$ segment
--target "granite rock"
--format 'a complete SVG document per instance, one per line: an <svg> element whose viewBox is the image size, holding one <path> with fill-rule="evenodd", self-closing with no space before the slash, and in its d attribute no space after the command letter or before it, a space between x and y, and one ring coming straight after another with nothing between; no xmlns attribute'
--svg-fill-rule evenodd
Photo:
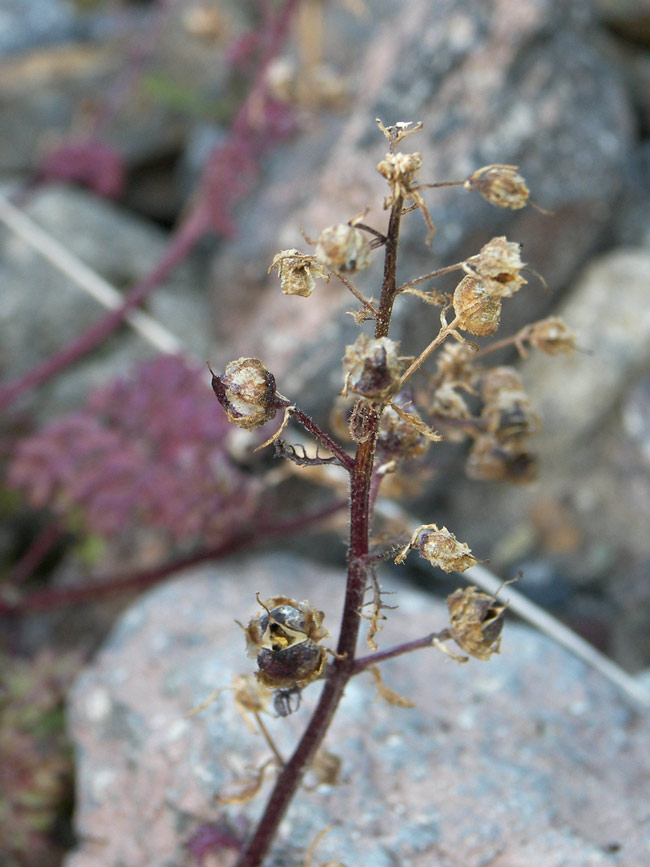
<svg viewBox="0 0 650 867"><path fill-rule="evenodd" d="M341 784L299 794L284 821L268 865L302 866L306 847L329 822L337 823L319 846L317 859L375 867L477 867L491 863L511 867L542 863L547 867L636 867L647 862L650 848L647 788L649 719L634 713L602 678L533 630L507 623L501 656L460 666L433 650L392 660L383 667L385 684L416 701L416 709L405 710L379 702L368 678L362 676L350 683L325 745L342 758ZM236 560L189 572L146 594L127 611L75 686L69 704L70 731L77 757L76 850L67 857L65 867L176 867L193 864L186 843L220 823L236 835L259 814L268 790L247 805L216 807L215 796L233 780L268 757L263 741L248 730L226 690L201 714L186 719L186 712L250 667L235 618L244 620L256 610L255 595L286 592L324 607L327 625L335 630L342 593L341 574L283 555ZM381 647L443 627L447 618L442 606L428 597L404 587L381 637ZM266 721L281 751L287 755L313 704L319 687L305 689L301 709L289 718ZM232 864L233 852L221 853L212 864Z"/></svg>

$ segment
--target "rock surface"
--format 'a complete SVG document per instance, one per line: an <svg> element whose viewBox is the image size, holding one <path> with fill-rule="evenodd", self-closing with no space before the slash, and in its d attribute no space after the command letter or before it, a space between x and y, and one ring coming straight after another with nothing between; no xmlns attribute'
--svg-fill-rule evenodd
<svg viewBox="0 0 650 867"><path fill-rule="evenodd" d="M348 339L352 326L341 328L336 312L355 306L353 299L335 280L320 286L309 301L281 296L275 275L267 279L265 271L278 248L306 247L300 229L314 236L326 225L345 221L371 207L365 221L382 229L387 218L380 207L388 187L375 169L387 148L373 121L423 120L424 131L405 142L404 149L423 153L422 181L458 179L491 162L519 164L538 203L554 212L551 218L531 209L504 211L458 189L428 191L424 194L438 229L431 248L425 246L426 226L417 212L404 220L400 278L408 279L476 252L491 236L505 234L524 243L526 260L557 290L596 245L621 186L633 139L633 122L629 102L618 75L593 43L588 4L527 0L516 4L476 0L448 0L436 4L435 15L425 0L408 0L363 48L347 119L321 118L319 126L271 164L268 182L242 216L240 239L215 261L215 303L234 312L235 319L221 318L219 361L243 352L259 355L287 389L303 385L310 410L322 409L323 382L341 384L340 353L336 338ZM437 311L423 315L419 304L406 302L397 311L397 333L405 353L423 345L437 324ZM529 320L548 307L552 297L534 285L506 306L504 328ZM381 269L378 255L371 270L358 276L357 285L368 295L378 293Z"/></svg>
<svg viewBox="0 0 650 867"><path fill-rule="evenodd" d="M418 703L409 711L378 702L368 677L351 682L325 745L343 759L341 785L299 794L283 824L269 866L303 865L304 849L329 822L337 823L319 846L315 863L330 859L365 867L476 867L480 865L566 867L637 867L648 862L650 848L648 792L650 720L626 709L619 695L598 675L531 630L507 624L501 656L461 667L434 651L395 659L383 667L385 684ZM251 670L234 618L245 620L256 611L254 595L286 592L326 608L326 624L335 630L341 595L340 574L285 556L243 559L191 572L145 595L122 617L99 654L78 681L70 700L69 717L78 763L76 822L80 845L67 859L65 867L175 867L197 863L188 855L187 842L225 820L235 835L259 814L268 790L246 806L215 807L215 795L236 778L268 757L262 739L251 734L225 690L206 711L187 720L184 715L217 688L228 686L234 674ZM381 647L443 627L447 617L439 604L413 590L399 590L399 605L381 635ZM305 722L318 688L306 689L301 709L291 717L266 721L285 756ZM229 865L234 853L220 853L211 863Z"/></svg>
<svg viewBox="0 0 650 867"><path fill-rule="evenodd" d="M35 250L3 227L0 231L0 242L3 301L0 313L0 371L3 379L17 377L65 346L106 314L105 309L58 271ZM158 228L111 203L74 188L55 186L38 192L25 210L36 223L116 288L129 287L149 273L165 251L166 234ZM155 350L131 329L121 329L103 348L57 377L40 396L31 393L21 405L36 404L41 415L59 414L63 409L78 406L88 389L104 383L125 372L136 361L152 357ZM148 311L171 331L201 359L206 357L210 328L205 316L200 272L195 263L186 262L152 294L147 304Z"/></svg>

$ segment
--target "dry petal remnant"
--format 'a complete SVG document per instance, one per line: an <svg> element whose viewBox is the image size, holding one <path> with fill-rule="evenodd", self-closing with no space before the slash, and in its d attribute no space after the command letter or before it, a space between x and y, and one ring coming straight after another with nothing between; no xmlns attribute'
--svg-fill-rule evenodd
<svg viewBox="0 0 650 867"><path fill-rule="evenodd" d="M212 387L230 422L245 429L254 429L262 426L275 417L277 409L277 402L275 380L273 376L259 359L243 357L227 364L223 376L212 375Z"/></svg>
<svg viewBox="0 0 650 867"><path fill-rule="evenodd" d="M496 598L481 592L474 585L463 589L458 589L446 599L450 616L450 632L457 645L469 655L481 660L488 660L492 654L499 652L502 632L507 605L495 605Z"/></svg>
<svg viewBox="0 0 650 867"><path fill-rule="evenodd" d="M300 253L296 248L281 251L276 254L268 270L277 269L283 293L287 295L296 295L307 297L311 295L315 286L315 278L326 278L327 274L320 265L316 262L314 257Z"/></svg>
<svg viewBox="0 0 650 867"><path fill-rule="evenodd" d="M328 227L322 231L317 241L316 258L319 263L327 268L345 272L357 272L367 267L370 263L370 256L371 250L368 240L361 230L347 224L340 224Z"/></svg>

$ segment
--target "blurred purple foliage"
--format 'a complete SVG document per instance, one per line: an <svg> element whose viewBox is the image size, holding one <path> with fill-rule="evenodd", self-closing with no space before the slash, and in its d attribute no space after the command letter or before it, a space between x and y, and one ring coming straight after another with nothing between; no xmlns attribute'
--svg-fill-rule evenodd
<svg viewBox="0 0 650 867"><path fill-rule="evenodd" d="M120 379L91 395L83 410L65 416L17 444L8 471L8 484L22 492L30 506L49 509L75 529L81 520L84 529L106 538L139 527L163 531L174 543L189 543L197 540L212 543L230 535L256 507L261 489L261 483L239 469L232 461L225 442L230 430L224 414L214 399L204 369L175 356L165 356L141 365L130 378Z"/></svg>

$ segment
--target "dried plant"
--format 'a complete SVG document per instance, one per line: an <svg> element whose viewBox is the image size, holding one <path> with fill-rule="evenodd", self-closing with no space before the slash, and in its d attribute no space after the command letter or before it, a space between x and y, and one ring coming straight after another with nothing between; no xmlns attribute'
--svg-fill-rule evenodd
<svg viewBox="0 0 650 867"><path fill-rule="evenodd" d="M332 783L339 768L321 747L348 680L363 671L372 672L380 696L394 704L408 707L411 702L383 685L377 665L390 658L426 647L438 647L460 662L487 660L499 650L507 605L471 586L455 590L448 598L449 624L439 631L380 652L376 639L387 609L376 572L381 561L390 558L401 564L413 549L434 566L447 572L463 572L478 562L469 547L444 526L429 524L409 529L406 537L376 525L372 514L379 489L443 438L469 441L467 471L475 478L524 483L534 477L536 463L529 444L540 423L517 372L511 366L490 366L484 361L493 349L512 344L523 356L529 346L552 355L574 350L574 337L559 319L551 318L526 327L513 336L479 348L473 338L491 337L498 329L502 305L526 284L520 246L504 237L492 238L475 256L406 282L397 283L397 261L401 221L407 212L419 209L424 219L429 244L436 230L422 194L428 189L453 185L478 193L495 206L517 209L528 204L529 191L516 166L486 165L462 180L423 184L418 177L424 163L420 153L402 153L397 147L422 124L400 123L387 127L378 121L390 149L377 168L390 187L383 206L389 213L385 232L364 224L358 219L322 230L313 255L293 249L279 252L272 261L285 294L310 297L320 279L339 279L359 302L356 323L373 322L373 334L363 332L343 353L343 395L348 405L335 426L354 442L353 452L336 440L279 391L274 377L259 359L242 357L230 363L222 375L213 374L212 387L230 422L251 431L281 414L283 423L266 444L275 441L278 454L299 467L318 468L335 463L349 478L350 525L345 599L335 648L329 648L318 600L299 601L281 594L259 601L260 611L244 629L248 655L256 659L258 687L274 694L273 701L257 699L256 719L273 707L279 717L297 710L302 689L322 684L319 701L292 756L285 762L270 742L272 756L240 786L237 801L256 795L271 769L277 777L261 819L241 851L237 867L256 867L264 862L286 810L309 771ZM416 357L403 358L398 343L389 337L393 307L405 293L440 308L438 333ZM383 251L384 273L379 301L364 296L351 277L368 265L374 251ZM293 447L280 438L291 420L316 441L317 453L310 457L302 444ZM454 271L461 278L453 292L418 288ZM363 618L368 621L369 656L357 657L357 641ZM426 372L424 365L435 352L435 366ZM449 648L454 641L463 655Z"/></svg>

